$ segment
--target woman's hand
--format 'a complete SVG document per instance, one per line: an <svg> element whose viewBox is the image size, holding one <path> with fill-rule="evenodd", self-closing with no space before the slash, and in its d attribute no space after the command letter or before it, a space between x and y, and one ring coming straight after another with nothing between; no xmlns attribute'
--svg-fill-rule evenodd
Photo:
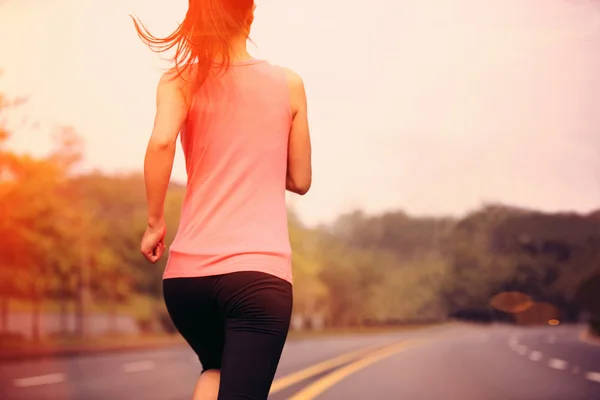
<svg viewBox="0 0 600 400"><path fill-rule="evenodd" d="M166 227L165 223L161 223L156 226L148 226L141 240L141 252L150 262L154 263L160 259L165 250L164 240L166 233Z"/></svg>

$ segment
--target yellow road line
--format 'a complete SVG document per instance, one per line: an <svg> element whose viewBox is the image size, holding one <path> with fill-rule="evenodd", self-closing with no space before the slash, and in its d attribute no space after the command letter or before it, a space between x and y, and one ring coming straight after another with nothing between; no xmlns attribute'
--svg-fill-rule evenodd
<svg viewBox="0 0 600 400"><path fill-rule="evenodd" d="M419 340L413 340L394 344L373 352L366 356L356 361L330 373L314 383L310 385L293 396L289 400L312 400L333 386L352 374L360 370L385 358L389 357L417 344Z"/></svg>
<svg viewBox="0 0 600 400"><path fill-rule="evenodd" d="M273 394L297 383L301 382L326 371L351 361L359 357L370 353L381 348L380 344L379 346L364 348L347 353L341 355L324 361L299 371L275 380L271 387L270 394Z"/></svg>

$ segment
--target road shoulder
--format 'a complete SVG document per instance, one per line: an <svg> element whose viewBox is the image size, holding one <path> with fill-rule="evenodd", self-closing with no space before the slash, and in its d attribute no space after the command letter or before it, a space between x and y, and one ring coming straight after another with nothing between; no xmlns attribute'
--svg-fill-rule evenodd
<svg viewBox="0 0 600 400"><path fill-rule="evenodd" d="M40 359L72 357L78 356L99 355L109 353L114 353L149 350L173 347L184 346L185 342L177 335L169 336L147 337L139 337L113 338L109 340L100 340L89 343L71 344L59 344L43 343L38 345L23 347L4 348L0 349L0 363Z"/></svg>

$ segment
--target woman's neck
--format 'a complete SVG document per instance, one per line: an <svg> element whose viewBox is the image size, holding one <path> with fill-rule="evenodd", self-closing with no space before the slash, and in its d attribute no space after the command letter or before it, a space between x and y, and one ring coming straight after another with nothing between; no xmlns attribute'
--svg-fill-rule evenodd
<svg viewBox="0 0 600 400"><path fill-rule="evenodd" d="M230 58L231 62L236 62L245 61L249 60L253 58L247 51L247 36L244 35L234 39L231 41L230 50Z"/></svg>

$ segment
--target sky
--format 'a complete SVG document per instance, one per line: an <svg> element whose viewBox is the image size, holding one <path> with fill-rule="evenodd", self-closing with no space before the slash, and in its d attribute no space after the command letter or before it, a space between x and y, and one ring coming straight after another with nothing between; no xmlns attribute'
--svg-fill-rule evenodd
<svg viewBox="0 0 600 400"><path fill-rule="evenodd" d="M600 206L600 3L590 0L302 0L258 0L249 49L253 55L293 69L303 77L307 91L313 150L313 187L305 197L290 196L290 203L308 225L331 221L342 213L358 209L371 213L400 209L415 215L462 215L488 202L498 202L546 211L590 211ZM85 167L113 173L140 171L154 118L156 81L167 64L140 43L127 14L136 14L156 35L168 35L183 18L188 0L153 1L125 0L106 2L71 0L1 0L0 5L0 92L10 96L28 96L29 102L0 116L14 132L10 147L40 156L51 150L51 132L59 125L73 125L85 140ZM179 147L172 179L185 182L184 159Z"/></svg>

